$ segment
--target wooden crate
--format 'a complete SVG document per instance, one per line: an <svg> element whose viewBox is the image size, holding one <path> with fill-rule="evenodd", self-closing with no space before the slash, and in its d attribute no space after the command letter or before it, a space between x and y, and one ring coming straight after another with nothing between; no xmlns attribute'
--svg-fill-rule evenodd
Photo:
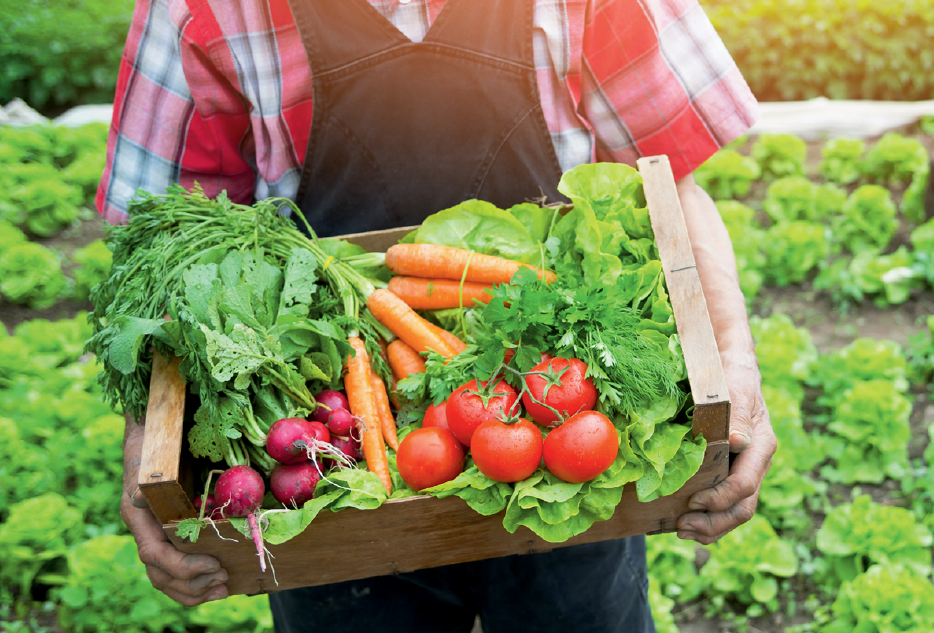
<svg viewBox="0 0 934 633"><path fill-rule="evenodd" d="M706 453L699 472L674 494L648 503L638 502L634 484L627 484L613 517L562 544L548 544L522 525L513 535L502 528L503 513L485 517L478 514L457 496L440 499L424 496L388 501L376 510L345 509L337 513L323 511L303 533L284 544L270 546L278 585L270 572L260 573L254 545L225 521L216 522L220 535L238 542L223 540L211 529L203 530L196 544L177 538L173 522L197 516L190 500L195 496L190 468L182 461L185 388L177 363L157 355L154 361L139 484L168 538L183 552L208 554L217 558L229 574L228 588L231 594L254 594L363 578L508 555L546 552L554 548L644 534L675 531L678 517L688 511L687 501L694 492L713 486L728 475L730 400L668 158L663 156L643 158L637 163L645 181L645 193L677 324L695 403L693 430L708 439ZM383 251L412 228L349 235L345 238L373 251Z"/></svg>

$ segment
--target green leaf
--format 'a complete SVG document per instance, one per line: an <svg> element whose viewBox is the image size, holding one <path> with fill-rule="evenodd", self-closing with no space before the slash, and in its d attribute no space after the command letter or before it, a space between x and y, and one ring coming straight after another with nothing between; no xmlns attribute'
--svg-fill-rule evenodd
<svg viewBox="0 0 934 633"><path fill-rule="evenodd" d="M152 335L164 326L165 321L157 319L144 319L128 316L121 316L114 321L113 326L116 332L109 345L109 361L113 367L124 374L129 374L136 369L139 350L146 336Z"/></svg>

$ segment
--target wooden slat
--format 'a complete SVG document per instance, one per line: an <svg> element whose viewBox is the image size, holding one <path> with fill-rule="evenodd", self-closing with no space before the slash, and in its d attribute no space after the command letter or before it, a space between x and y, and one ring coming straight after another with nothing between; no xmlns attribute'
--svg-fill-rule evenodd
<svg viewBox="0 0 934 633"><path fill-rule="evenodd" d="M228 588L231 594L255 594L404 572L425 568L515 554L545 552L555 548L640 534L675 531L677 517L687 511L687 501L694 492L712 486L726 475L728 442L719 442L708 445L701 469L682 489L672 495L647 503L639 503L632 483L625 487L622 500L611 519L594 524L588 531L564 543L552 544L542 540L524 526L511 535L502 526L504 512L486 517L479 515L457 496L440 499L425 496L387 502L378 509L365 511L348 509L335 513L324 510L302 534L284 544L268 546L273 555L278 587L273 581L271 572L261 573L253 544L226 521L216 522L220 535L238 542L223 541L211 528L203 530L197 543L183 542L175 534L175 526L165 525L165 533L182 552L207 554L216 557L229 574Z"/></svg>
<svg viewBox="0 0 934 633"><path fill-rule="evenodd" d="M417 226L404 227L344 235L339 237L370 252L384 252L391 246L395 244L403 237L412 231L420 227Z"/></svg>
<svg viewBox="0 0 934 633"><path fill-rule="evenodd" d="M183 423L185 396L185 385L179 371L180 358L173 358L171 362L156 351L154 359L138 483L156 517L163 523L196 516L194 509L180 482L179 472L180 458L183 445Z"/></svg>
<svg viewBox="0 0 934 633"><path fill-rule="evenodd" d="M664 156L639 158L638 165L644 181L644 190L669 292L695 404L693 431L704 435L709 442L724 440L729 437L730 400L717 345L696 266L677 190L668 158Z"/></svg>

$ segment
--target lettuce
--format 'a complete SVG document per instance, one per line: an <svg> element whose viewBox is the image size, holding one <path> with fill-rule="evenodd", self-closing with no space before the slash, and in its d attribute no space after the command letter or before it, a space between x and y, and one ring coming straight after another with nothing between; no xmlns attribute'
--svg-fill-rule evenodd
<svg viewBox="0 0 934 633"><path fill-rule="evenodd" d="M835 218L833 225L835 239L846 246L849 251L856 254L866 251L886 248L899 224L897 217L897 208L888 189L877 185L862 185L854 191L843 206L843 214Z"/></svg>
<svg viewBox="0 0 934 633"><path fill-rule="evenodd" d="M777 223L768 229L763 247L768 260L768 265L765 271L769 279L779 286L783 286L804 281L810 272L827 258L831 252L830 233L823 225L803 220Z"/></svg>
<svg viewBox="0 0 934 633"><path fill-rule="evenodd" d="M834 620L821 628L819 633L926 633L934 629L934 589L929 580L908 567L898 566L873 565L868 571L843 585L832 606Z"/></svg>
<svg viewBox="0 0 934 633"><path fill-rule="evenodd" d="M858 180L862 172L862 164L861 157L865 150L865 143L862 139L838 138L829 140L822 147L822 161L819 168L822 175L829 181L844 185L853 183Z"/></svg>
<svg viewBox="0 0 934 633"><path fill-rule="evenodd" d="M59 258L48 248L32 242L26 242L8 248L0 253L0 292L5 298L14 303L27 304L29 308L37 310L50 307L65 293L68 283L62 272Z"/></svg>
<svg viewBox="0 0 934 633"><path fill-rule="evenodd" d="M807 152L807 146L801 138L791 134L761 134L751 148L751 157L757 161L764 179L769 180L786 176L803 175L804 171L804 164Z"/></svg>
<svg viewBox="0 0 934 633"><path fill-rule="evenodd" d="M759 178L761 172L758 163L753 159L742 155L735 151L728 149L721 149L697 169L694 173L695 182L715 200L721 200L745 197L749 194L751 182Z"/></svg>
<svg viewBox="0 0 934 633"><path fill-rule="evenodd" d="M791 176L776 180L769 186L762 207L775 223L799 220L816 222L827 220L832 216L840 213L847 199L846 192L832 184L818 185L803 176Z"/></svg>
<svg viewBox="0 0 934 633"><path fill-rule="evenodd" d="M834 586L852 580L872 564L895 565L905 565L926 576L931 576L931 545L934 540L928 528L916 522L909 510L875 503L868 494L857 497L852 503L836 506L827 516L817 534L816 541L817 549L825 555L827 566L825 577Z"/></svg>

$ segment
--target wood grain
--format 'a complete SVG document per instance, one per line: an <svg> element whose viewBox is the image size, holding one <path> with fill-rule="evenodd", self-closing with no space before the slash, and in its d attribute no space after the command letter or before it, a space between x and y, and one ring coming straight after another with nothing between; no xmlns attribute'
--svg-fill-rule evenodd
<svg viewBox="0 0 934 633"><path fill-rule="evenodd" d="M183 438L183 426L185 391L185 384L179 372L180 359L174 358L170 361L156 351L154 358L138 484L156 517L162 524L196 516L194 509L182 485L179 470Z"/></svg>
<svg viewBox="0 0 934 633"><path fill-rule="evenodd" d="M644 190L670 296L678 332L680 337L695 405L693 431L704 435L709 442L729 439L730 399L715 338L695 262L676 186L667 156L644 157L637 161L644 183Z"/></svg>
<svg viewBox="0 0 934 633"><path fill-rule="evenodd" d="M726 475L728 442L719 442L708 445L701 469L683 488L674 494L648 503L638 503L634 484L626 484L620 505L609 520L595 524L587 531L564 543L552 544L542 540L524 526L511 535L502 526L504 512L486 517L479 515L457 496L440 499L425 496L391 501L374 510L323 511L305 531L285 544L270 547L278 585L273 582L272 572L260 573L256 552L251 541L238 532L226 521L216 522L220 535L238 542L223 541L212 529L203 530L197 543L183 542L175 534L175 526L164 526L165 533L182 552L207 554L216 557L229 574L228 588L231 594L254 594L411 571L419 569L509 555L546 552L556 548L641 534L675 531L677 518L687 511L687 501L694 492L712 486Z"/></svg>
<svg viewBox="0 0 934 633"><path fill-rule="evenodd" d="M409 233L419 228L418 226L411 226L392 229L388 229L345 235L339 237L370 252L384 252L391 246L395 244L403 237Z"/></svg>

